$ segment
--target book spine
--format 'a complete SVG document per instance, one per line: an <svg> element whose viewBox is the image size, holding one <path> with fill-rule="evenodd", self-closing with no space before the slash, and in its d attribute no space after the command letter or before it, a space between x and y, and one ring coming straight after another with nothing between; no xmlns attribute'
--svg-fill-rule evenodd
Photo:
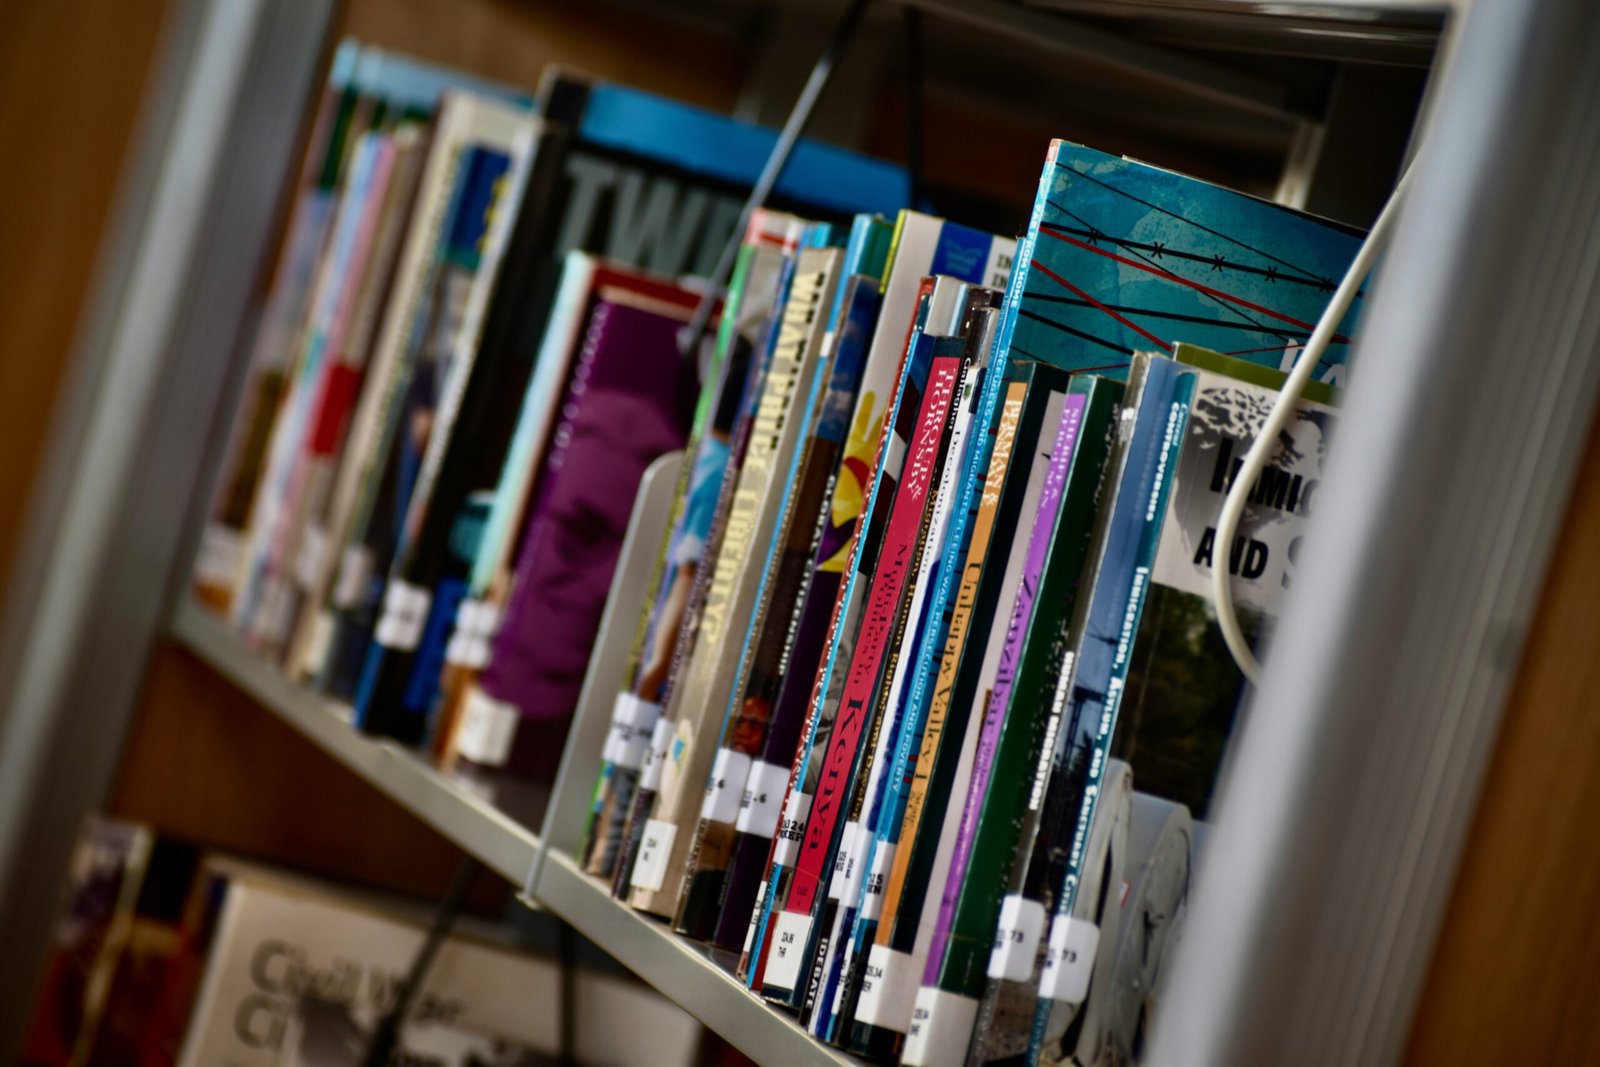
<svg viewBox="0 0 1600 1067"><path fill-rule="evenodd" d="M1066 806L1060 813L1071 834L1038 987L1041 1006L1035 1017L1035 1042L1040 1038L1054 1001L1081 1002L1086 994L1099 930L1072 914L1084 873L1085 848L1098 804L1129 666L1185 432L1197 375L1166 359L1150 359L1140 418L1116 500L1082 637L1077 641L1069 678L1058 689L1070 685L1062 717L1068 785L1076 786L1065 791Z"/></svg>
<svg viewBox="0 0 1600 1067"><path fill-rule="evenodd" d="M1053 721L1059 730L1068 687L1077 687L1082 656L1062 666L1053 699L1036 706L1007 698L991 763L991 771L957 895L947 894L940 913L945 945L937 976L918 995L918 1012L906 1045L909 1062L943 1062L932 1039L948 1032L952 1019L961 1020L962 1039L969 1039L983 989L994 932L998 925L1001 892L1017 860L1016 847L1024 815L1038 785L1037 764ZM1170 361L1152 359L1101 548L1102 557L1079 650L1118 634L1121 620L1109 630L1102 629L1101 589L1127 588L1120 577L1127 556L1127 581L1132 582L1131 555L1140 541L1137 529L1181 442L1182 416L1193 375L1178 372ZM929 956L930 973L937 958Z"/></svg>
<svg viewBox="0 0 1600 1067"><path fill-rule="evenodd" d="M946 714L949 688L953 685L953 670L977 594L977 589L1016 440L1028 387L1025 381L1008 382L994 425L989 463L975 500L970 541L960 568L946 568L953 581L959 575L959 588L942 623L943 647L929 701L917 741L908 736L895 754L895 768L888 778L888 796L875 828L876 838L844 968L841 1023L854 1020L869 949L881 924L893 924L904 879L904 863L896 854L908 831L914 841L918 813L910 814L908 803L919 781L925 789L928 746L937 747ZM932 671L934 665L925 658L917 671ZM913 743L919 752L914 760L909 751ZM927 639L938 640L939 632L932 632ZM913 709L919 696L913 691Z"/></svg>
<svg viewBox="0 0 1600 1067"><path fill-rule="evenodd" d="M705 543L704 564L695 570L658 701L663 709L649 753L624 826L613 883L613 894L622 900L630 897L635 865L648 837L653 859L677 843L649 821L663 787L670 786L676 794L686 745L677 735L677 719L682 702L681 685L699 641L705 606L720 558L738 482L778 338L782 301L792 279L794 257L787 251L771 250L769 288L762 288L759 301L750 301L745 311L756 338L736 419L730 436L727 462L723 469ZM655 871L647 872L646 882L654 881Z"/></svg>
<svg viewBox="0 0 1600 1067"><path fill-rule="evenodd" d="M272 569L273 551L284 511L292 505L303 467L301 460L326 357L328 336L337 314L351 260L354 255L378 160L381 135L371 134L361 139L348 185L341 196L325 256L320 266L295 366L271 436L266 465L256 491L241 572L232 607L232 625L250 640L260 629L275 629L274 616L282 610L284 589Z"/></svg>
<svg viewBox="0 0 1600 1067"><path fill-rule="evenodd" d="M820 310L826 279L795 269L785 295L770 362L702 614L693 655L682 678L675 718L676 739L682 743L675 793L664 783L651 818L662 827L673 826L670 846L636 861L629 900L635 907L669 916L676 915L688 874L689 855L699 818L721 823L735 820L750 760L744 753L717 746L727 727L727 712L739 668L737 651L744 642L781 514L784 493L816 384L819 352L807 349L806 340Z"/></svg>
<svg viewBox="0 0 1600 1067"><path fill-rule="evenodd" d="M673 609L683 604L697 572L706 565L706 542L709 535L710 511L690 506L720 484L728 459L727 439L732 427L714 421L718 413L735 411L743 404L742 392L747 376L748 354L737 347L737 324L745 314L744 302L758 250L747 242L740 250L730 282L705 388L699 399L664 536L648 584L655 590L638 619L629 659L613 709L612 722L579 855L588 874L613 879L625 824L644 764L651 751L661 713L660 695L681 626Z"/></svg>
<svg viewBox="0 0 1600 1067"><path fill-rule="evenodd" d="M505 144L514 151L509 183L529 189L538 129L514 118L511 131L497 131L496 110L481 113L464 98L450 96L441 107L418 185L411 219L375 343L368 388L356 417L367 443L344 536L329 551L338 558L307 665L319 687L334 697L353 701L381 606L387 578L434 417L433 380L440 360L447 358L437 343L443 311L435 306L443 236L459 200L456 195L470 143ZM508 226L522 197L510 188L504 193L505 221L492 226L479 269L506 253L498 228Z"/></svg>
<svg viewBox="0 0 1600 1067"><path fill-rule="evenodd" d="M440 679L439 722L432 750L441 767L452 767L459 754L459 734L470 694L488 660L510 589L517 548L516 530L524 525L557 414L562 388L572 372L573 358L594 305L591 292L596 260L582 252L571 252L565 260L550 316L494 495L490 515L473 562L467 597L457 614ZM474 748L474 758L481 762L493 762L490 749Z"/></svg>
<svg viewBox="0 0 1600 1067"><path fill-rule="evenodd" d="M858 274L844 288L849 290L831 338L833 365L832 376L803 483L819 473L823 475L809 529L792 523L787 549L800 566L795 597L779 647L760 649L744 701L764 702L771 710L766 737L748 776L711 942L732 952L741 948L767 857L779 823L785 788L804 724L808 681L815 676L828 619L822 610L811 610L811 595L831 604L838 583L823 582L820 568L849 537L834 526L831 502L840 479L851 412L858 402L866 343L879 305L875 278ZM776 661L770 672L762 669L771 657Z"/></svg>
<svg viewBox="0 0 1600 1067"><path fill-rule="evenodd" d="M1054 518L1052 536L1028 550L1033 561L1035 613L1015 659L1019 664L1013 688L1020 693L1055 693L1064 657L1073 593L1061 586L1081 568L1082 549L1071 550L1087 543L1090 524L1087 509L1075 506L1059 507L1066 467L1052 477L1049 512ZM1030 1003L1034 967L1045 913L1020 894L1003 898L988 964L988 980L974 1029L971 1056L985 1060L997 1047L1009 1047L1017 1036L995 1032L996 1014L1005 996L1008 1003L1019 994L1019 989L1002 989L1003 982L1026 984ZM1068 396L1057 438L1058 447L1070 456L1081 444L1087 395L1076 391ZM1042 806L1037 786L1025 811L1016 854L1025 857L1033 839L1032 828L1050 805L1047 793ZM1008 892L1021 888L1030 863L1013 865ZM1104 432L1082 446L1090 464L1103 448ZM1060 735L1047 723L1040 758L1048 758L1052 738ZM1051 546L1051 572L1044 570L1044 546Z"/></svg>
<svg viewBox="0 0 1600 1067"><path fill-rule="evenodd" d="M795 1002L804 989L801 978L815 948L817 914L825 899L822 878L834 859L844 825L843 812L849 801L851 771L858 763L862 740L870 729L885 658L922 530L939 458L939 448L962 367L960 357L933 357L906 460L906 472L896 493L885 530L884 543L862 614L862 625L845 680L838 713L821 766L817 786L795 862L794 874L782 914L778 917L775 944L762 987L763 996ZM933 339L925 336L921 342L931 347Z"/></svg>
<svg viewBox="0 0 1600 1067"><path fill-rule="evenodd" d="M377 142L369 187L362 208L350 257L334 308L326 342L326 357L315 392L316 397L298 461L302 468L300 493L283 512L270 551L270 566L275 573L285 602L269 621L259 614L252 642L264 654L275 657L285 650L306 589L317 582L327 554L324 542L317 537L333 486L334 466L345 439L349 417L362 387L365 362L359 334L361 316L371 317L364 305L370 304L381 260L380 225L390 200L389 187L394 174L395 144L387 135Z"/></svg>
<svg viewBox="0 0 1600 1067"><path fill-rule="evenodd" d="M449 368L433 417L421 463L410 492L380 608L355 695L355 722L361 729L412 744L422 741L445 642L464 592L462 548L483 519L465 505L483 467L496 470L510 432L509 419L494 419L497 397L521 394L531 362L525 354L485 343L498 305L507 300L501 267L508 254L538 152L511 161L506 180L486 204L485 254L472 275L465 307L450 344Z"/></svg>
<svg viewBox="0 0 1600 1067"><path fill-rule="evenodd" d="M287 234L251 348L243 403L236 414L220 468L222 474L202 536L194 580L200 599L222 613L229 613L242 561L251 512L297 342L311 298L318 266L328 239L342 176L343 151L359 91L348 78L350 63L336 62L318 107L304 158Z"/></svg>
<svg viewBox="0 0 1600 1067"><path fill-rule="evenodd" d="M336 549L346 536L357 493L372 450L371 411L385 384L371 360L378 323L395 283L399 254L413 206L422 159L419 133L409 127L395 136L395 160L374 246L372 261L355 316L349 350L365 371L360 393L352 412L327 504L322 514L313 514L307 536L310 541L305 554L310 557L297 567L301 581L301 607L285 652L285 672L299 681L316 674L312 659L326 633L323 610L338 564Z"/></svg>
<svg viewBox="0 0 1600 1067"><path fill-rule="evenodd" d="M822 963L813 1032L831 1041L835 1034L835 1025L848 994L843 977L853 958L852 943L856 921L864 907L876 907L876 893L868 900L870 884L882 880L877 840L885 814L890 784L905 768L896 764L896 754L920 735L922 720L916 705L915 672L922 670L932 621L943 614L942 596L952 561L964 542L972 465L983 460L990 442L989 428L1003 377L996 368L985 369L986 352L962 339L935 342L965 354L964 369L942 455L935 503L921 540L921 551L906 619L910 642L896 640L885 667L886 695L883 728L871 753L864 786L859 786L853 848L845 866L845 878L838 895L838 920L830 934L826 959Z"/></svg>
<svg viewBox="0 0 1600 1067"><path fill-rule="evenodd" d="M245 542L258 485L269 453L271 434L285 396L291 360L307 312L321 254L331 228L337 197L322 189L304 189L291 217L289 234L252 352L246 397L231 434L212 517L204 529L196 569L196 585L203 600L222 611L229 611L244 556Z"/></svg>
<svg viewBox="0 0 1600 1067"><path fill-rule="evenodd" d="M803 252L785 313L785 325L804 333L803 343L809 383L798 396L788 417L798 420L795 429L809 447L794 447L783 475L778 504L782 511L764 553L766 560L758 582L729 697L714 763L732 774L737 783L738 804L731 813L710 792L691 845L675 928L701 941L713 935L729 860L744 805L750 770L762 753L770 724L770 701L752 700L748 694L755 675L771 675L789 627L787 622L809 561L809 531L814 529L827 474L816 470L812 454L823 404L835 382L833 355L824 344L839 258L837 251ZM734 781L716 775L720 789L733 789Z"/></svg>
<svg viewBox="0 0 1600 1067"><path fill-rule="evenodd" d="M872 1058L898 1060L911 1020L920 980L931 950L936 916L952 863L977 752L982 715L994 686L1006 627L988 625L983 641L957 670L951 713L945 729L952 734L940 747L928 792L927 823L907 852L904 898L893 929L869 953L857 1007L857 1019L869 1027L862 1037ZM1002 505L1012 520L1002 569L980 585L980 597L990 606L985 619L1009 619L1024 584L1024 560L1029 534L1041 525L1048 531L1053 515L1039 507L1043 486L1040 464L1034 463L1021 490L1020 499L1002 497ZM1037 515L1033 526L1014 522L1017 515Z"/></svg>
<svg viewBox="0 0 1600 1067"><path fill-rule="evenodd" d="M864 444L863 436L876 434L871 463L864 470L866 484L854 516L854 527L843 547L817 567L818 580L836 586L824 647L807 700L806 720L783 802L779 829L773 840L742 952L739 973L751 988L759 989L772 932L770 920L786 898L797 852L822 764L812 756L827 749L838 707L846 667L852 652L869 573L876 565L884 529L920 405L931 349L913 343L925 320L933 281L927 277L919 281L919 305L914 315L910 315L895 374L898 384L879 424L861 421L872 394L864 389L858 408L852 444ZM874 336L874 349L882 336L897 329L886 304ZM869 356L868 373L883 374ZM832 500L839 503L842 484Z"/></svg>

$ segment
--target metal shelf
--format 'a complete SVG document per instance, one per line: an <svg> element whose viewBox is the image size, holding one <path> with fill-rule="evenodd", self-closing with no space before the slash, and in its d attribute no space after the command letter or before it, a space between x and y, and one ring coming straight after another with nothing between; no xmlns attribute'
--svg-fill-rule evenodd
<svg viewBox="0 0 1600 1067"><path fill-rule="evenodd" d="M536 833L480 795L472 784L440 772L416 753L390 740L370 738L351 727L349 707L311 692L287 679L274 665L251 653L219 619L187 598L177 607L171 631L175 639L317 745L398 803L519 888L527 884L539 854L540 838Z"/></svg>
<svg viewBox="0 0 1600 1067"><path fill-rule="evenodd" d="M249 651L226 625L200 605L186 599L178 606L170 631L174 639L351 770L518 887L534 886L521 900L561 917L628 969L754 1059L777 1063L858 1064L857 1060L814 1040L789 1016L767 1005L716 963L705 948L675 935L668 927L612 898L604 885L580 872L569 855L556 849L542 851L541 837L490 803L467 783L440 772L417 754L392 741L368 737L350 726L350 708L292 683L274 665Z"/></svg>
<svg viewBox="0 0 1600 1067"><path fill-rule="evenodd" d="M605 885L581 872L570 856L556 849L548 849L538 872L534 896L538 903L562 918L630 970L747 1055L764 1064L860 1064L858 1060L813 1039L790 1016L774 1008L749 991L709 956L705 948L674 935L664 923L638 912L611 897Z"/></svg>

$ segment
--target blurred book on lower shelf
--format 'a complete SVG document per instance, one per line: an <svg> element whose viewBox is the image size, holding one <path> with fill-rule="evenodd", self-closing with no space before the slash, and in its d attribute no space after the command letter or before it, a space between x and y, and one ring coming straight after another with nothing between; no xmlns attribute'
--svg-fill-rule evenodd
<svg viewBox="0 0 1600 1067"><path fill-rule="evenodd" d="M23 1056L24 1067L111 1065L216 1067L335 1067L366 1064L371 1039L394 1005L431 920L428 904L352 888L216 854L127 823L95 818L83 830ZM704 1030L673 1004L620 973L578 964L564 977L561 963L527 931L467 918L445 939L413 1000L388 1063L445 1067L525 1067L562 1062L563 1012L570 1010L572 1059L583 1064L630 1064L648 1046L652 1064L698 1063Z"/></svg>

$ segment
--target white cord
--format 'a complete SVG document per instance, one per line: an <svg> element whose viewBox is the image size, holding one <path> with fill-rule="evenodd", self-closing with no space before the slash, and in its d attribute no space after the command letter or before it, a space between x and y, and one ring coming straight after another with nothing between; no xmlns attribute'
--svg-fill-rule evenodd
<svg viewBox="0 0 1600 1067"><path fill-rule="evenodd" d="M1231 486L1222 509L1215 536L1217 566L1212 567L1212 591L1221 632L1236 663L1252 684L1259 684L1261 667L1240 627L1235 607L1227 561L1250 493L1335 332L1389 238L1412 171L1408 166L1311 334Z"/></svg>

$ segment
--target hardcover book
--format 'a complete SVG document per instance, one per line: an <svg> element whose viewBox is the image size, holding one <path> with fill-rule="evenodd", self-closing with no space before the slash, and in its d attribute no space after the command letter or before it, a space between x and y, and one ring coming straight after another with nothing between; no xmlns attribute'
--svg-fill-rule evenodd
<svg viewBox="0 0 1600 1067"><path fill-rule="evenodd" d="M699 360L683 358L678 334L692 316L698 297L685 289L645 297L634 288L602 287L553 434L552 445L530 504L511 591L480 683L483 697L512 706L520 717L504 765L530 778L552 779L640 480L650 461L683 445L699 387Z"/></svg>

